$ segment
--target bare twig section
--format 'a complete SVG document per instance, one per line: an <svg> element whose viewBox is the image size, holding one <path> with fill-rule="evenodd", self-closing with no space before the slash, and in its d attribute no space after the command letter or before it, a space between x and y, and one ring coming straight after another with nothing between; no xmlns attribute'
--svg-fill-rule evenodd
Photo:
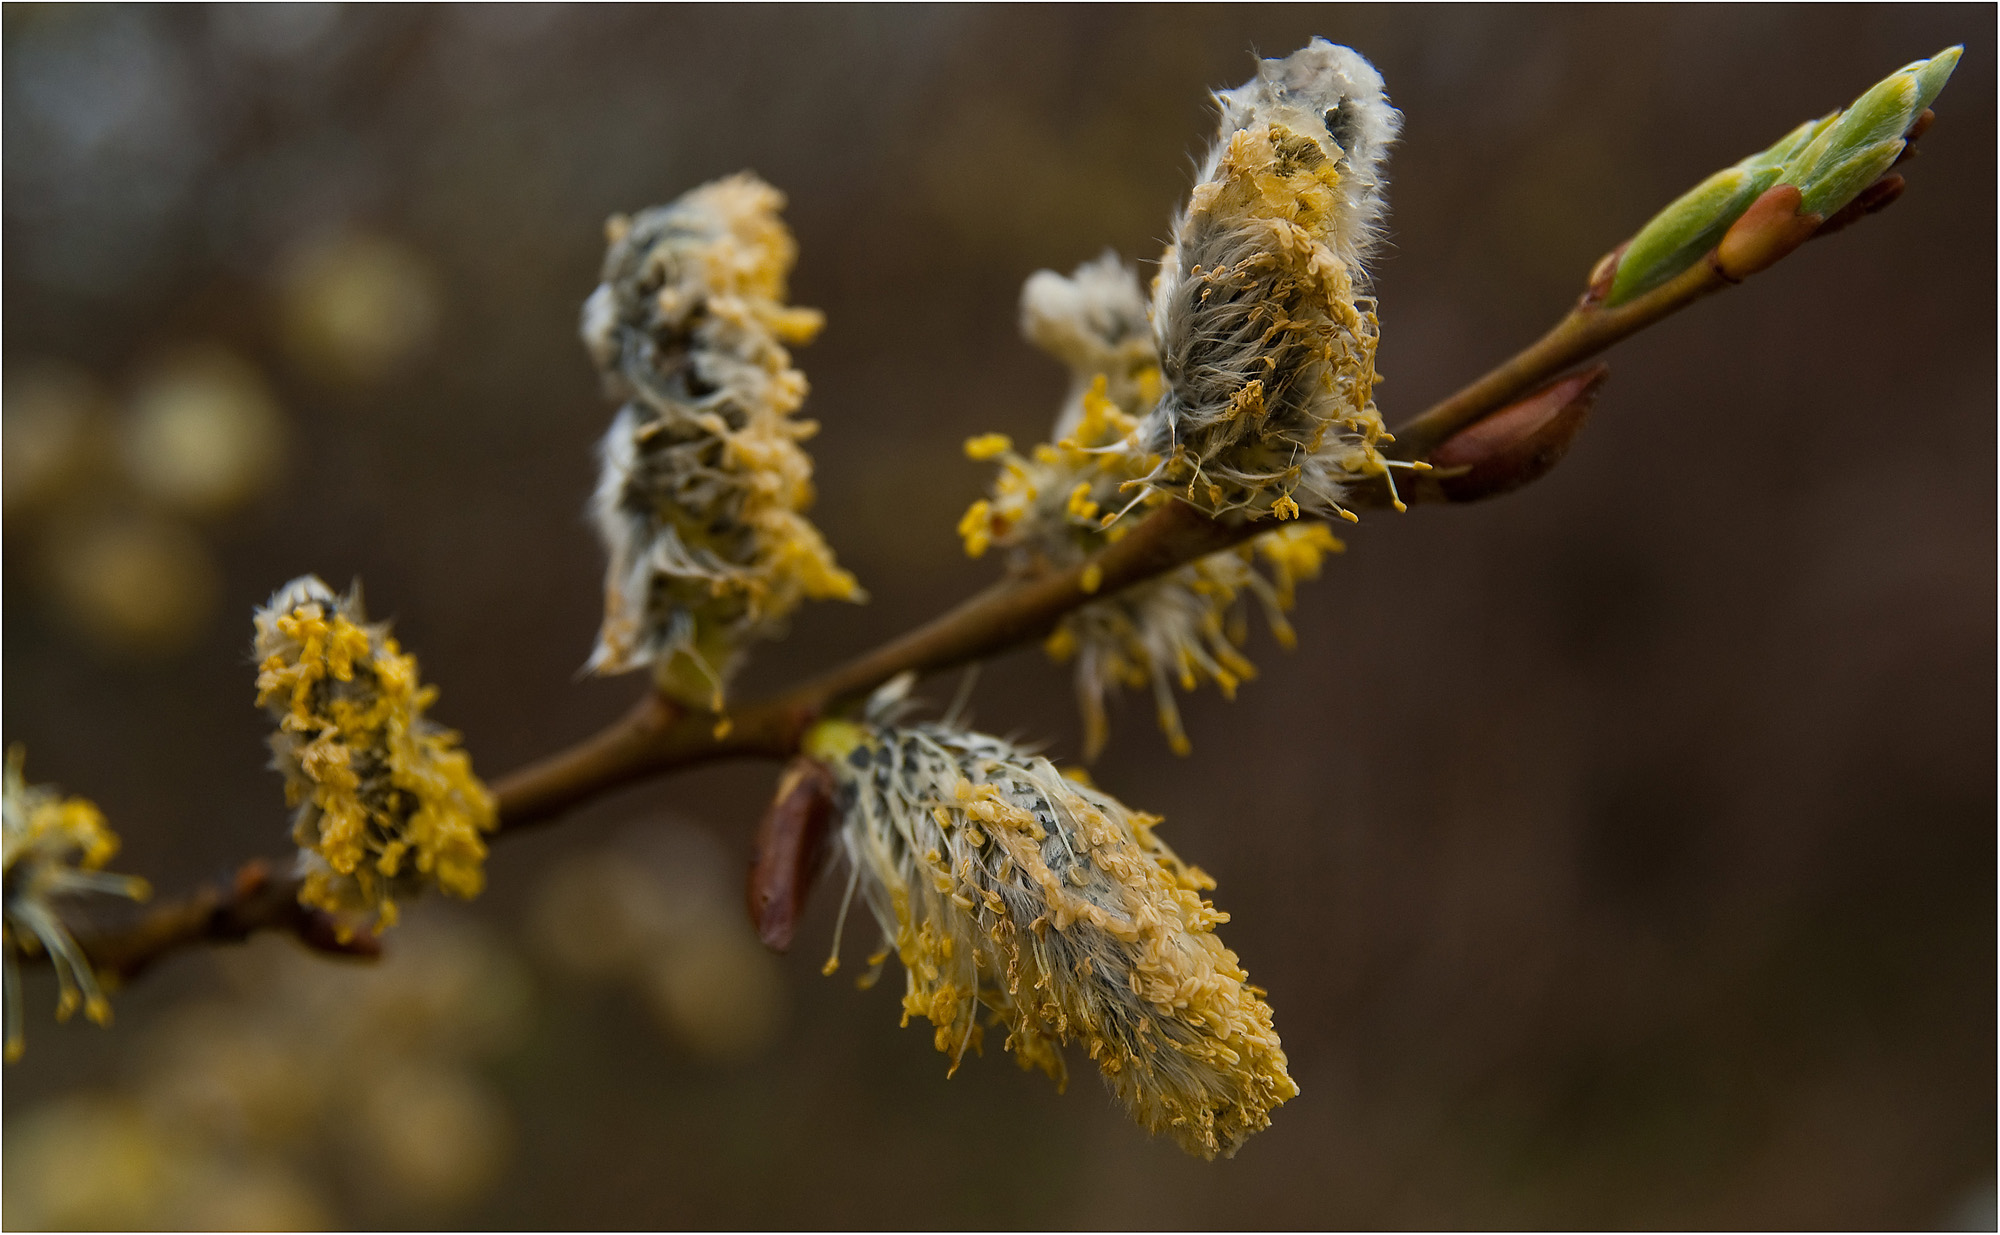
<svg viewBox="0 0 2000 1235"><path fill-rule="evenodd" d="M1614 307L1607 307L1590 291L1567 316L1539 340L1471 384L1396 429L1396 440L1384 453L1398 459L1426 460L1443 442L1551 378L1704 297L1732 285L1730 280L1709 261L1701 261L1648 293Z"/></svg>
<svg viewBox="0 0 2000 1235"><path fill-rule="evenodd" d="M169 953L196 943L238 942L263 929L288 931L313 950L356 959L372 959L380 954L380 941L372 933L354 933L343 939L331 914L299 904L300 876L277 873L266 859L253 859L242 866L228 884L205 885L178 899L156 905L128 927L79 937L79 941L100 976L128 982Z"/></svg>
<svg viewBox="0 0 2000 1235"><path fill-rule="evenodd" d="M692 722L711 723L655 692L648 690L624 716L592 736L503 777L492 785L501 833L551 819L588 798L643 777L659 769L655 762L658 753L675 745L669 739Z"/></svg>

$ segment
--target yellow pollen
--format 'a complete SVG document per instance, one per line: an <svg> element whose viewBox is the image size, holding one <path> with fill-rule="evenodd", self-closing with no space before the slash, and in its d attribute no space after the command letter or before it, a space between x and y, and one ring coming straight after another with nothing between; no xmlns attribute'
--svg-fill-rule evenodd
<svg viewBox="0 0 2000 1235"><path fill-rule="evenodd" d="M976 461L986 461L1012 451L1012 439L1003 433L989 433L967 439L963 447L966 458Z"/></svg>

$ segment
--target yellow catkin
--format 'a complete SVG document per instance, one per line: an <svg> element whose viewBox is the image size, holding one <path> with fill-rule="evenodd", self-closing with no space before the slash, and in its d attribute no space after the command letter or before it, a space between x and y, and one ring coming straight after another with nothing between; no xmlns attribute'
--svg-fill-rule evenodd
<svg viewBox="0 0 2000 1235"><path fill-rule="evenodd" d="M1012 441L1007 435L996 433L989 433L968 439L964 445L964 452L967 458L976 461L988 460L1012 450Z"/></svg>
<svg viewBox="0 0 2000 1235"><path fill-rule="evenodd" d="M1142 429L1142 438L1163 460L1145 479L1207 510L1286 519L1337 512L1348 482L1381 473L1387 465L1377 446L1388 439L1373 397L1378 326L1362 260L1373 244L1383 208L1380 165L1401 120L1383 95L1380 75L1353 51L1317 39L1290 57L1262 61L1253 80L1219 96L1221 127L1164 255L1153 298L1152 321L1168 389Z"/></svg>
<svg viewBox="0 0 2000 1235"><path fill-rule="evenodd" d="M119 841L96 806L84 798L62 796L50 786L29 786L24 777L24 749L17 745L8 750L0 809L4 824L0 846L0 865L4 865L4 899L6 1006L5 1058L10 1062L20 1057L25 1046L19 955L42 950L48 954L58 978L57 1020L65 1020L80 1007L94 1024L109 1024L111 1007L90 963L54 909L54 897L94 891L142 900L150 893L144 879L106 873L102 869L119 848Z"/></svg>
<svg viewBox="0 0 2000 1235"><path fill-rule="evenodd" d="M1023 292L1024 333L1071 367L1072 387L1050 441L1022 455L1000 434L971 439L967 453L1000 464L992 490L969 507L957 528L970 557L998 546L1019 569L1076 567L1123 535L1137 517L1175 496L1143 484L1161 459L1138 445L1141 422L1164 389L1143 291L1133 270L1108 254L1066 276L1043 270L1030 279ZM1071 664L1085 727L1085 755L1093 758L1108 740L1107 694L1120 687L1151 689L1160 728L1173 750L1190 750L1172 691L1214 682L1227 693L1256 670L1238 649L1248 629L1240 614L1248 601L1262 608L1281 646L1295 642L1285 612L1293 605L1296 583L1317 573L1320 558L1338 545L1322 526L1291 521L1258 538L1251 546L1215 554L1070 612L1044 646L1053 659ZM1095 595L1103 579L1094 563L1079 576L1084 592Z"/></svg>
<svg viewBox="0 0 2000 1235"><path fill-rule="evenodd" d="M808 394L805 377L792 363L788 347L809 343L823 324L819 312L783 303L797 247L779 215L783 195L747 172L700 186L671 204L616 221L601 284L585 304L581 333L612 394L624 403L602 444L602 470L591 513L608 551L604 619L589 668L604 674L650 667L663 691L684 702L722 711L726 686L748 642L778 634L789 615L808 599L865 599L805 512L813 502L812 461L800 445L818 426L796 416Z"/></svg>
<svg viewBox="0 0 2000 1235"><path fill-rule="evenodd" d="M438 692L422 684L414 658L402 652L384 624L367 624L357 589L338 598L317 577L305 576L282 589L255 615L258 701L278 723L271 740L275 766L285 773L287 799L298 811L292 834L306 859L302 903L345 915L370 914L379 928L395 924L398 900L432 884L459 898L474 898L483 888L484 837L497 824L494 803L452 734L424 716Z"/></svg>
<svg viewBox="0 0 2000 1235"><path fill-rule="evenodd" d="M1232 1155L1296 1090L1267 1004L1213 928L1228 918L1201 895L1215 887L1212 878L1180 860L1154 833L1159 818L1138 812L1003 740L944 727L823 722L807 737L807 750L827 760L843 790L842 849L859 874L859 888L905 970L904 1023L923 1017L954 1070L984 1039L983 1017L1006 1031L1005 1045L1023 1066L1066 1081L1065 1044L1080 1045L1139 1123L1201 1156Z"/></svg>

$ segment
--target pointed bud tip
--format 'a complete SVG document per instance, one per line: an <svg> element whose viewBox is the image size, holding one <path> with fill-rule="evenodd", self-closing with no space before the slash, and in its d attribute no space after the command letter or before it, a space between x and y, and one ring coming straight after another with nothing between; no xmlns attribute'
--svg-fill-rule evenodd
<svg viewBox="0 0 2000 1235"><path fill-rule="evenodd" d="M1963 51L1962 45L1955 45L1945 49L1929 60L1909 66L1917 82L1916 108L1920 111L1927 109L1940 93L1952 75Z"/></svg>

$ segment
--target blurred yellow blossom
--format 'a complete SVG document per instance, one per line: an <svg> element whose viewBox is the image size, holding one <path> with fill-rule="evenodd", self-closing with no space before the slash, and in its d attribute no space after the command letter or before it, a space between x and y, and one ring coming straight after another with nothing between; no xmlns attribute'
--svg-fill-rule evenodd
<svg viewBox="0 0 2000 1235"><path fill-rule="evenodd" d="M0 808L0 868L4 868L4 888L6 1059L17 1060L25 1047L19 956L46 951L58 978L60 994L55 1016L64 1021L80 1007L95 1024L108 1024L112 1013L94 968L56 912L53 898L84 892L100 892L141 900L149 894L145 880L101 871L120 845L97 806L82 798L64 798L52 786L28 786L23 775L24 749L17 744L7 752Z"/></svg>
<svg viewBox="0 0 2000 1235"><path fill-rule="evenodd" d="M757 1058L772 1043L783 1020L784 992L772 958L743 927L740 915L718 913L697 928L683 934L649 963L642 980L656 1014L690 1050L701 1057L722 1062L743 1062Z"/></svg>
<svg viewBox="0 0 2000 1235"><path fill-rule="evenodd" d="M4 1205L8 1229L145 1229L159 1224L160 1199L174 1187L175 1176L184 1168L171 1144L132 1101L94 1095L63 1098L10 1121L6 1139Z"/></svg>
<svg viewBox="0 0 2000 1235"><path fill-rule="evenodd" d="M220 573L210 546L193 521L226 513L274 481L282 465L287 426L268 387L255 367L219 344L203 344L168 353L141 376L117 416L106 386L76 366L50 361L30 362L9 375L5 401L4 482L10 537L27 541L27 554L39 567L31 581L59 611L62 629L117 657L160 657L186 651L216 612Z"/></svg>
<svg viewBox="0 0 2000 1235"><path fill-rule="evenodd" d="M270 390L258 370L223 348L211 346L181 352L164 360L138 385L123 430L123 456L127 470L144 492L173 508L198 516L225 512L273 483L282 462L285 424Z"/></svg>
<svg viewBox="0 0 2000 1235"><path fill-rule="evenodd" d="M434 912L413 914L388 955L371 964L331 964L268 935L218 957L224 991L182 1006L154 1026L128 1083L116 1090L73 1094L10 1114L6 1147L5 1225L10 1228L290 1230L434 1224L479 1199L501 1176L513 1146L513 1115L478 1065L521 1044L529 1005L525 975L509 951L476 924Z"/></svg>
<svg viewBox="0 0 2000 1235"><path fill-rule="evenodd" d="M757 1057L772 1043L784 1021L785 998L775 959L759 945L744 923L738 888L721 848L698 827L669 821L614 845L575 854L553 869L539 892L532 920L539 951L559 969L592 981L618 981L637 991L670 1037L699 1057L721 1063L738 1063Z"/></svg>
<svg viewBox="0 0 2000 1235"><path fill-rule="evenodd" d="M79 480L94 467L108 435L109 395L91 375L74 365L42 360L9 368L0 420L0 491L4 491L5 512L11 518L73 492Z"/></svg>
<svg viewBox="0 0 2000 1235"><path fill-rule="evenodd" d="M360 1080L358 1117L351 1127L354 1152L372 1181L392 1193L400 1203L418 1209L451 1208L477 1198L494 1182L503 1165L509 1138L507 1112L490 1087L462 1069L439 1068L425 1061L378 1069Z"/></svg>
<svg viewBox="0 0 2000 1235"><path fill-rule="evenodd" d="M73 625L97 646L122 655L161 655L180 651L194 641L216 606L220 585L219 570L207 545L193 529L175 518L141 510L105 506L65 511L47 530L43 555L56 600Z"/></svg>
<svg viewBox="0 0 2000 1235"><path fill-rule="evenodd" d="M787 348L811 341L824 323L818 311L785 304L786 284L797 247L779 215L783 196L747 172L698 187L671 204L610 220L603 280L584 305L580 333L611 394L624 402L602 444L600 481L590 509L608 554L603 624L589 666L596 672L617 673L650 666L661 689L680 701L722 712L726 687L750 640L779 634L788 615L807 599L865 599L855 578L836 564L831 550L805 513L813 498L811 459L798 444L818 428L796 417L808 389Z"/></svg>
<svg viewBox="0 0 2000 1235"><path fill-rule="evenodd" d="M431 342L439 312L437 280L425 261L407 246L386 236L361 231L325 236L293 256L284 275L282 305L283 339L294 358L312 374L329 381L363 383L378 381Z"/></svg>

